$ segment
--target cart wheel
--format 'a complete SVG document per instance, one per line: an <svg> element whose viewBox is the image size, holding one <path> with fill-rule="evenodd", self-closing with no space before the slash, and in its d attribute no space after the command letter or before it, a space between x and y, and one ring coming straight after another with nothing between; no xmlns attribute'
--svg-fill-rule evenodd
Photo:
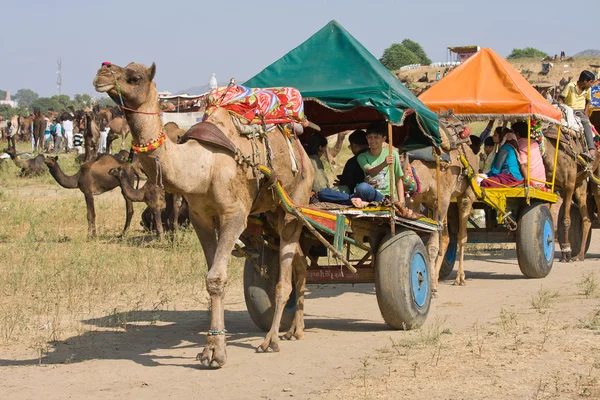
<svg viewBox="0 0 600 400"><path fill-rule="evenodd" d="M552 216L548 208L540 204L532 204L525 209L518 223L516 239L516 246L518 263L522 273L529 278L542 278L547 276L550 272L552 268L554 257L554 246L555 242Z"/></svg>
<svg viewBox="0 0 600 400"><path fill-rule="evenodd" d="M440 270L438 279L441 280L446 279L450 275L454 268L456 260L458 247L457 244L456 239L451 239L448 245L447 250L444 256Z"/></svg>
<svg viewBox="0 0 600 400"><path fill-rule="evenodd" d="M274 315L274 310L276 286L279 278L279 255L277 251L265 247L259 256L258 260L258 264L264 266L267 277L258 272L252 262L246 261L244 267L244 294L246 306L250 317L257 327L264 331L270 330ZM286 331L290 328L294 318L296 303L295 290L292 290L290 297L284 309L279 331Z"/></svg>
<svg viewBox="0 0 600 400"><path fill-rule="evenodd" d="M425 321L429 311L431 299L431 278L428 271L427 252L419 236L411 231L407 230L398 233L393 237L388 233L383 239L378 249L375 262L376 266L375 276L376 296L381 313L386 323L392 328L408 330L420 327Z"/></svg>
<svg viewBox="0 0 600 400"><path fill-rule="evenodd" d="M571 224L569 228L569 239L571 247L571 254L574 256L578 255L580 251L582 242L582 218L579 209L576 205L572 205L570 210ZM562 206L559 213L558 228L558 232L557 234L559 243L564 243L564 227L561 222L564 214L564 209ZM584 255L588 252L591 242L592 229L590 229L588 235L585 252Z"/></svg>

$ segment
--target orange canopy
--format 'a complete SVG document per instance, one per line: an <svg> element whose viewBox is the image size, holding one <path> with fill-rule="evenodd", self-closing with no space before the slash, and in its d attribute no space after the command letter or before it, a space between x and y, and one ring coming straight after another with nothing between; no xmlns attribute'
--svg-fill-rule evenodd
<svg viewBox="0 0 600 400"><path fill-rule="evenodd" d="M483 48L449 73L436 84L419 96L419 99L433 111L437 113L454 109L454 113L459 116L470 117L474 119L487 119L526 118L530 116L556 123L561 123L561 113L555 108L516 70L504 59L492 50L488 48Z"/></svg>

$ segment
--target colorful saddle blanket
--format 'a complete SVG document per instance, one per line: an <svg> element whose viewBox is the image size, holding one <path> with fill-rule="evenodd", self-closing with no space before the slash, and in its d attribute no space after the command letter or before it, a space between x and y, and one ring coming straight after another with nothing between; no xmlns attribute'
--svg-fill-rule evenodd
<svg viewBox="0 0 600 400"><path fill-rule="evenodd" d="M265 88L250 88L236 84L225 87L215 88L209 93L204 119L211 115L217 108L221 107L226 109L244 124L280 124L292 122L302 123L306 121L304 113L304 106L301 94L297 89L289 87Z"/></svg>

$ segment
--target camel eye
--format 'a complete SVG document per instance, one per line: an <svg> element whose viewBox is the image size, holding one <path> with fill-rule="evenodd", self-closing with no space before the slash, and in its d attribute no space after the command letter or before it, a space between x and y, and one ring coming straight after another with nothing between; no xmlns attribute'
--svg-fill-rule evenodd
<svg viewBox="0 0 600 400"><path fill-rule="evenodd" d="M129 83L136 84L141 80L141 78L137 76L132 76L127 79Z"/></svg>

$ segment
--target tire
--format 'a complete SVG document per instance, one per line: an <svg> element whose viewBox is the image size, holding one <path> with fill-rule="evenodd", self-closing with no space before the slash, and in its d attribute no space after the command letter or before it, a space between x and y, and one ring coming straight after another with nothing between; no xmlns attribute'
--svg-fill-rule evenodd
<svg viewBox="0 0 600 400"><path fill-rule="evenodd" d="M571 223L569 230L569 239L571 247L571 254L576 257L580 251L582 243L582 218L578 207L574 204L570 208ZM564 243L564 228L561 222L564 214L564 209L562 206L559 213L558 230L558 239L559 243ZM585 252L584 254L588 253L591 241L592 229L590 229L588 235Z"/></svg>
<svg viewBox="0 0 600 400"><path fill-rule="evenodd" d="M420 327L427 318L431 302L431 277L429 272L427 252L419 236L411 231L407 230L397 233L393 238L389 232L382 240L376 254L375 265L375 276L376 296L382 317L389 326L395 329L409 330Z"/></svg>
<svg viewBox="0 0 600 400"><path fill-rule="evenodd" d="M275 307L275 297L276 287L279 277L279 255L277 251L265 247L259 256L257 264L265 266L267 277L262 276L251 262L246 261L244 267L244 296L247 309L251 319L258 328L266 332L270 330L274 315ZM280 331L287 331L291 326L294 318L295 310L295 290L292 290L290 298L284 309L280 326Z"/></svg>
<svg viewBox="0 0 600 400"><path fill-rule="evenodd" d="M526 208L522 214L518 223L516 238L516 243L517 257L520 269L524 276L531 278L542 278L547 276L551 271L554 259L554 246L555 242L552 216L548 208L540 204L532 204Z"/></svg>
<svg viewBox="0 0 600 400"><path fill-rule="evenodd" d="M449 276L453 270L455 265L457 254L457 250L458 248L456 238L451 238L446 252L443 259L440 270L438 280L444 280Z"/></svg>

